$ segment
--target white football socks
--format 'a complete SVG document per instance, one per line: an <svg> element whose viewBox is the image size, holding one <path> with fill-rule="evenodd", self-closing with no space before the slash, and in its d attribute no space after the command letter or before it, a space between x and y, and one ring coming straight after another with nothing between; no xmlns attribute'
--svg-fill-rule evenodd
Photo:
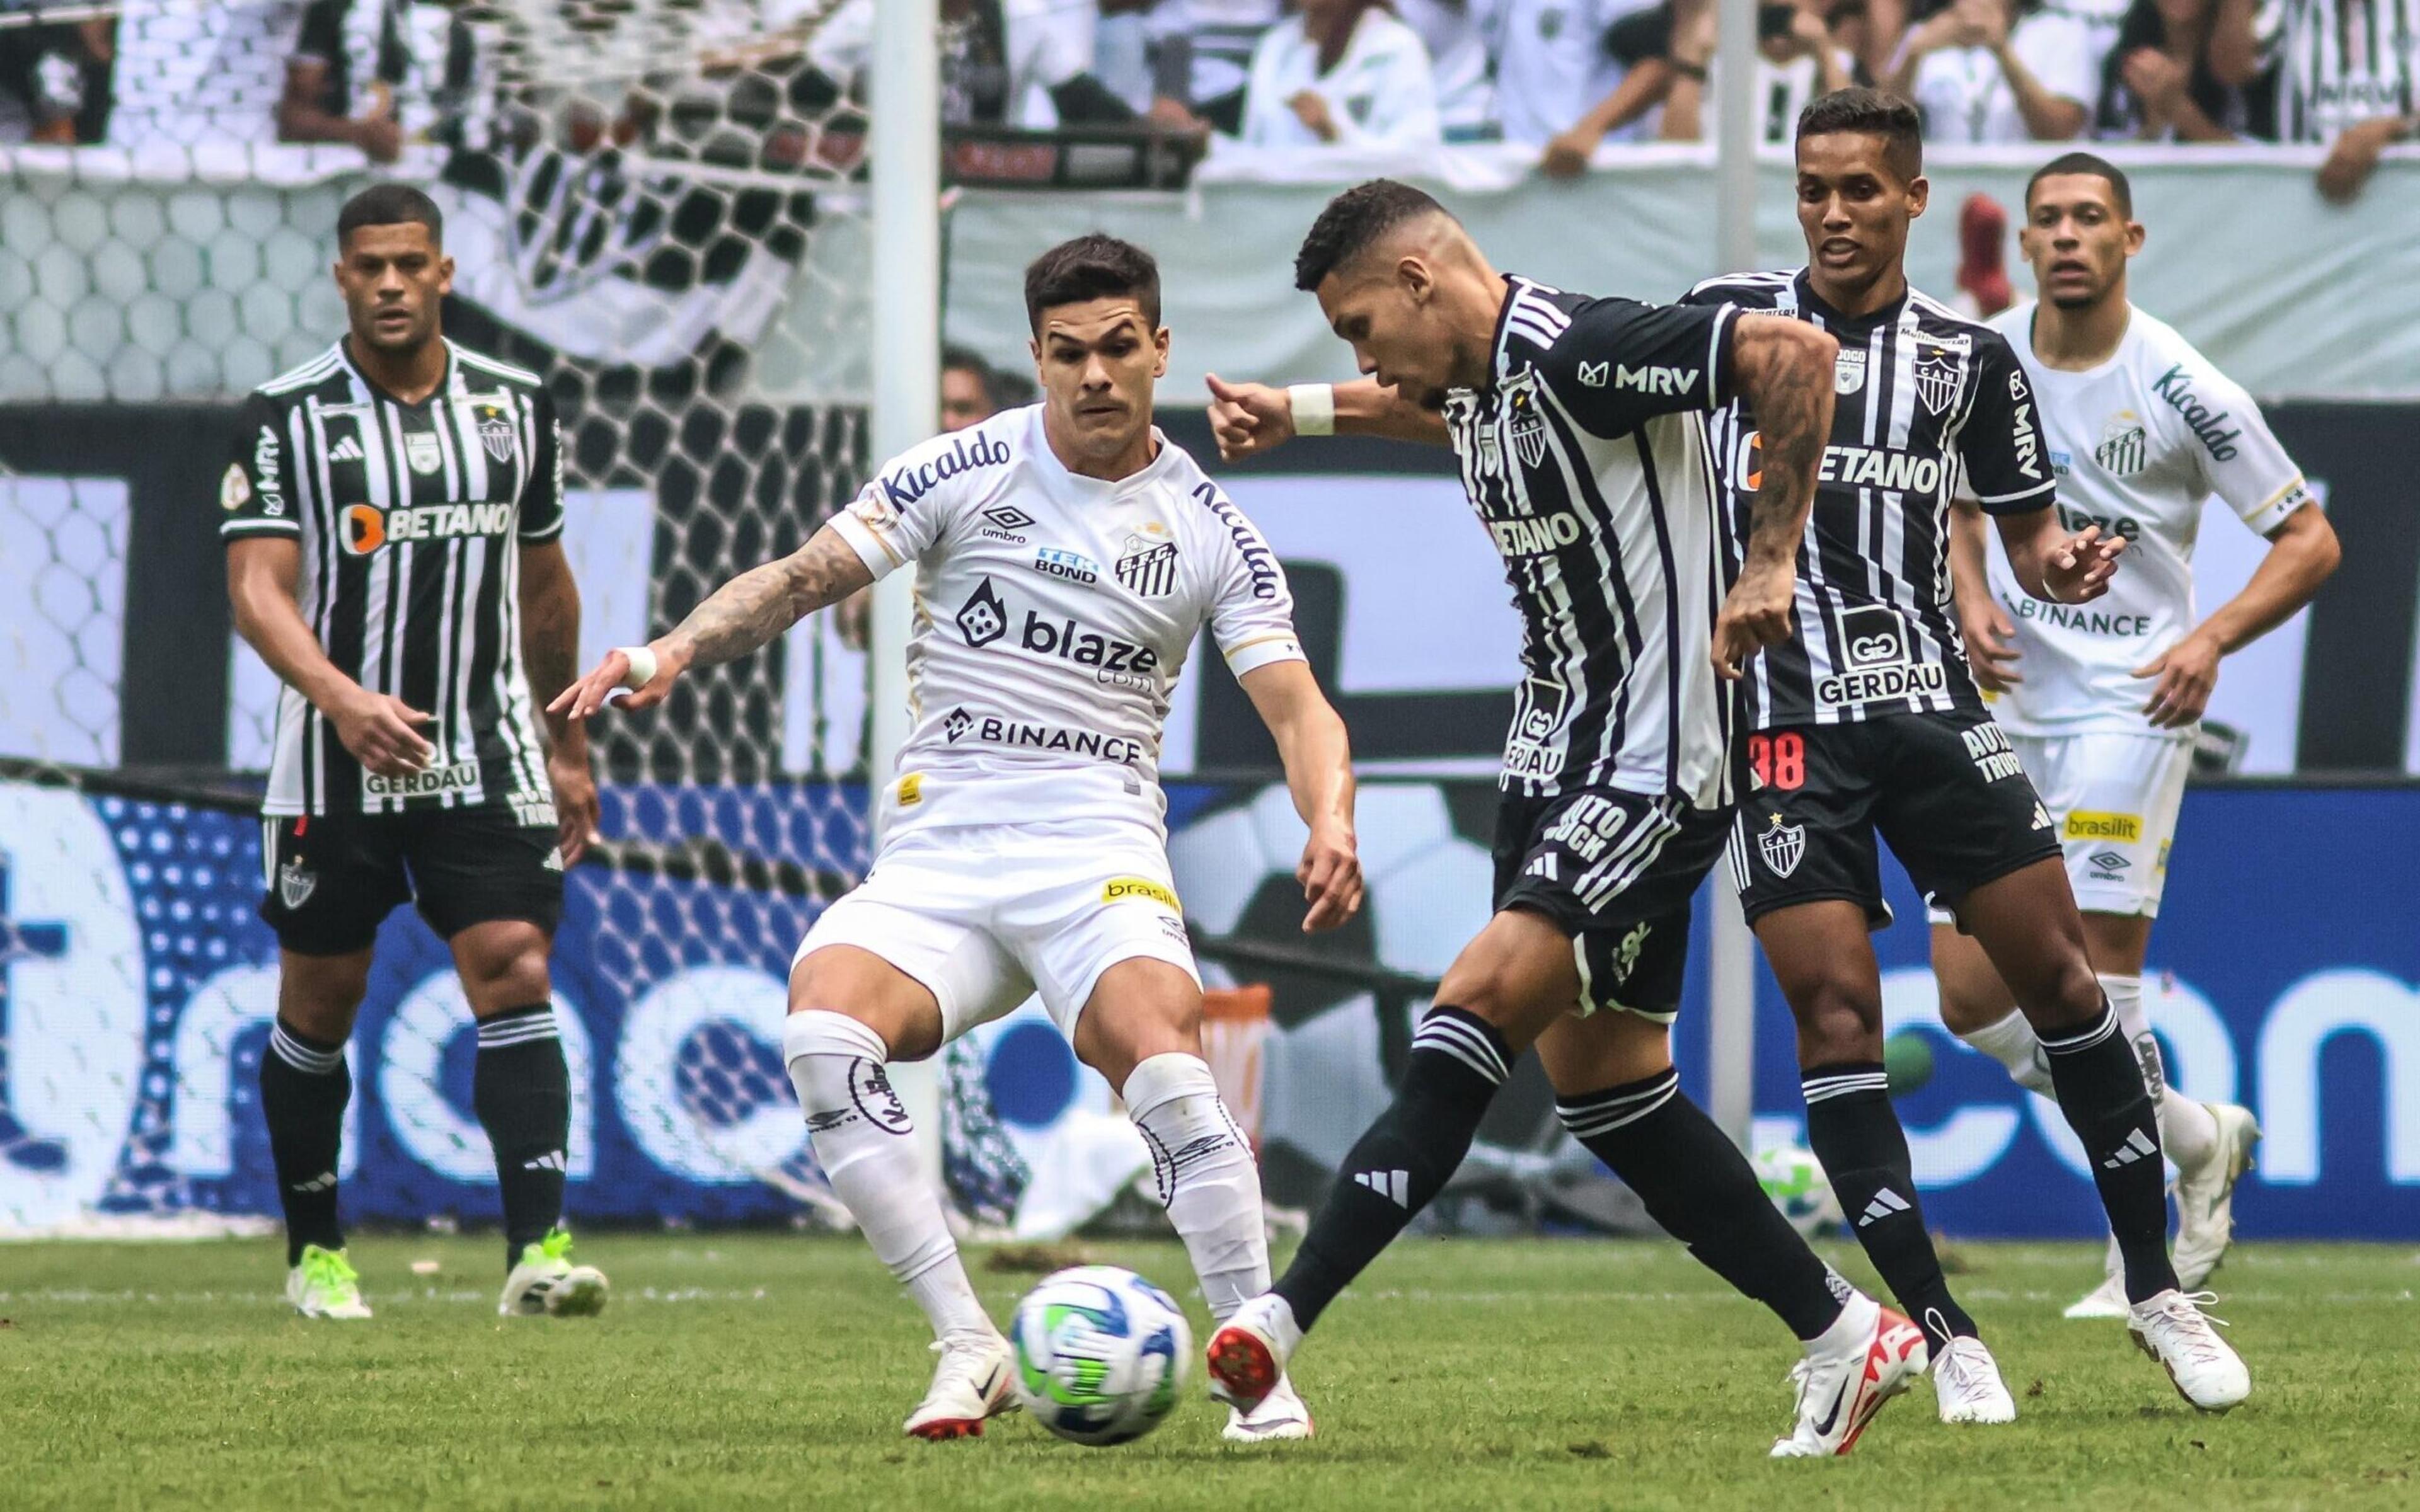
<svg viewBox="0 0 2420 1512"><path fill-rule="evenodd" d="M1152 1151L1159 1194L1190 1257L1213 1318L1223 1321L1246 1301L1266 1290L1271 1281L1258 1168L1249 1147L1221 1102L1208 1065L1197 1056L1169 1052L1144 1059L1131 1073L1121 1094Z"/></svg>
<svg viewBox="0 0 2420 1512"><path fill-rule="evenodd" d="M2152 1034L2144 1000L2143 979L2138 975L2103 974L2098 978L2124 1033L2134 1049L2154 1101L2158 1130L2165 1156L2180 1169L2191 1169L2207 1162L2217 1147L2218 1132L2215 1119L2204 1104L2173 1090L2169 1086L2157 1042Z"/></svg>
<svg viewBox="0 0 2420 1512"><path fill-rule="evenodd" d="M2021 1011L2012 1008L2004 1017L1989 1025L1960 1036L1966 1044L2000 1062L2018 1084L2028 1090L2055 1100L2054 1086L2036 1034Z"/></svg>
<svg viewBox="0 0 2420 1512"><path fill-rule="evenodd" d="M789 1014L783 1031L783 1057L809 1126L816 1160L876 1255L923 1309L942 1343L996 1337L997 1331L971 1288L945 1218L939 1194L920 1173L908 1118L884 1074L889 1048L871 1028L840 1013L813 1010Z"/></svg>

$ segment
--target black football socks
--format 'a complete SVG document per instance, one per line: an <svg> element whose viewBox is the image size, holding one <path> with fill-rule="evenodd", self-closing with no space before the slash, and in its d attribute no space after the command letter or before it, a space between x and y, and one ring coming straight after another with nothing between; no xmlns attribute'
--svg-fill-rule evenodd
<svg viewBox="0 0 2420 1512"><path fill-rule="evenodd" d="M2163 1154L2159 1140L2155 1107L2134 1051L2104 997L2102 1012L2080 1031L2065 1036L2040 1035L2062 1113L2083 1145L2123 1261L2124 1282L2129 1301L2138 1303L2179 1285L2166 1248L2168 1216Z"/></svg>
<svg viewBox="0 0 2420 1512"><path fill-rule="evenodd" d="M287 1225L288 1267L299 1264L305 1244L338 1251L345 1246L337 1213L337 1174L344 1115L352 1087L341 1043L325 1043L292 1029L282 1018L275 1021L259 1072L260 1097Z"/></svg>
<svg viewBox="0 0 2420 1512"><path fill-rule="evenodd" d="M569 1084L566 1064L551 1004L510 1009L480 1022L473 1081L473 1108L493 1147L504 1211L508 1269L518 1262L525 1246L542 1240L561 1220L566 1181L569 1109Z"/></svg>
<svg viewBox="0 0 2420 1512"><path fill-rule="evenodd" d="M1924 1328L1930 1347L1938 1353L1952 1336L1976 1336L1975 1321L1952 1297L1926 1226L1914 1180L1910 1149L1888 1096L1884 1068L1880 1062L1840 1062L1807 1068L1802 1073L1809 1147L1823 1165L1848 1224L1904 1312Z"/></svg>

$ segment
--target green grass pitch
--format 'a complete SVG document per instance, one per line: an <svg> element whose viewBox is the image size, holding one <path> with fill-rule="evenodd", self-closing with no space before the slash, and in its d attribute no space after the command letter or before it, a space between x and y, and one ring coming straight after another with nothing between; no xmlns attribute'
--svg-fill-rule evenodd
<svg viewBox="0 0 2420 1512"><path fill-rule="evenodd" d="M2222 1305L2257 1382L2253 1401L2225 1419L2195 1415L2115 1325L2063 1322L2057 1309L2095 1279L2098 1245L1962 1245L1961 1288L1997 1348L2024 1416L2012 1428L1947 1428L1934 1420L1929 1384L1891 1406L1847 1460L1771 1464L1762 1456L1789 1421L1791 1341L1668 1242L1405 1241L1336 1306L1297 1363L1320 1433L1311 1444L1226 1445L1196 1365L1187 1404L1153 1437L1116 1450L1067 1446L1014 1415L978 1440L926 1446L898 1433L930 1370L922 1323L856 1240L757 1234L590 1237L581 1251L613 1276L613 1304L597 1321L499 1320L500 1243L468 1238L363 1237L353 1248L379 1318L365 1324L305 1323L284 1309L273 1243L0 1245L0 1507L538 1507L1172 1509L1508 1507L2176 1508L2420 1506L2420 1257L2408 1247L2248 1245L2221 1273ZM1181 1250L1172 1243L1092 1246L1090 1257L1131 1265L1183 1295L1190 1280ZM991 1270L971 1251L978 1285L1001 1318L1032 1277ZM1835 1263L1870 1282L1850 1246L1833 1246Z"/></svg>

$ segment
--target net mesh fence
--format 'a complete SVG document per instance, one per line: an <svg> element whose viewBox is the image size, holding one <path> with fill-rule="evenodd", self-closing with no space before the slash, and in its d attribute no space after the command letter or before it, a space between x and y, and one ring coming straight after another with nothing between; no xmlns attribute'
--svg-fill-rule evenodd
<svg viewBox="0 0 2420 1512"><path fill-rule="evenodd" d="M453 7L371 0L124 0L111 12L0 10L0 62L31 56L35 93L0 78L0 1233L240 1227L277 1211L254 1088L278 992L274 941L252 912L262 891L259 830L240 801L200 800L127 762L127 594L142 592L146 531L169 513L209 509L224 450L144 483L139 424L115 455L45 456L24 435L82 406L219 408L323 350L345 325L330 272L338 207L371 178L403 177L438 199L456 269L448 337L542 374L565 419L569 551L584 599L582 659L663 632L727 578L794 548L864 480L870 355L860 78L870 9L860 0L768 7L719 0L490 0ZM820 615L760 655L695 675L663 709L595 725L605 843L571 877L554 983L575 1093L570 1174L574 1215L693 1221L831 1217L778 1052L789 956L811 920L865 869L865 656ZM355 1078L343 1171L351 1215L411 1221L490 1218L495 1177L471 1103L472 1018L442 947L399 913L381 934L370 995L349 1049ZM233 639L135 652L225 663L225 738L208 785L237 790L268 764L277 680ZM994 1215L1023 1180L983 1103L981 1065L962 1056L948 1066L951 1184L972 1212ZM174 569L217 576L214 556Z"/></svg>

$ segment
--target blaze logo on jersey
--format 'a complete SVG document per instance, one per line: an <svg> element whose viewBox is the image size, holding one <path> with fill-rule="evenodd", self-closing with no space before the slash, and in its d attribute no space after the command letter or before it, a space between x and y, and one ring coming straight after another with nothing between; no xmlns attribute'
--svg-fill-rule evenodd
<svg viewBox="0 0 2420 1512"><path fill-rule="evenodd" d="M1759 852L1767 868L1778 878L1785 879L1793 873L1804 855L1806 839L1805 825L1785 825L1781 814L1773 811L1770 815L1770 825L1759 838Z"/></svg>
<svg viewBox="0 0 2420 1512"><path fill-rule="evenodd" d="M478 427L484 449L500 464L507 464L511 460L515 439L512 424L501 412L489 409Z"/></svg>
<svg viewBox="0 0 2420 1512"><path fill-rule="evenodd" d="M1937 417L1947 412L1955 397L1959 387L1964 350L1944 344L1930 345L1919 350L1913 365L1913 374L1919 395L1930 411Z"/></svg>
<svg viewBox="0 0 2420 1512"><path fill-rule="evenodd" d="M1007 609L996 592L988 576L980 580L975 592L955 614L956 622L970 648L980 648L998 640L1006 632L1008 621Z"/></svg>
<svg viewBox="0 0 2420 1512"><path fill-rule="evenodd" d="M1148 598L1167 596L1175 590L1177 546L1167 538L1167 528L1155 522L1127 536L1113 569L1118 581L1138 595Z"/></svg>
<svg viewBox="0 0 2420 1512"><path fill-rule="evenodd" d="M2102 437L2093 454L2096 461L2107 471L2116 476L2126 476L2142 471L2148 460L2148 438L2144 423L2132 409L2124 409L2111 417L2104 426Z"/></svg>

